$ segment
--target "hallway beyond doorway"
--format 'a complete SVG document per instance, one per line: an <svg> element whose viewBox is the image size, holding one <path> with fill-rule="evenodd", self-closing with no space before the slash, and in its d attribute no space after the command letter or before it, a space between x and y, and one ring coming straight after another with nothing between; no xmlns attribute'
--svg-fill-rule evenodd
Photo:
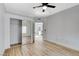
<svg viewBox="0 0 79 59"><path fill-rule="evenodd" d="M43 22L35 22L35 35L34 33L35 40L43 40Z"/></svg>

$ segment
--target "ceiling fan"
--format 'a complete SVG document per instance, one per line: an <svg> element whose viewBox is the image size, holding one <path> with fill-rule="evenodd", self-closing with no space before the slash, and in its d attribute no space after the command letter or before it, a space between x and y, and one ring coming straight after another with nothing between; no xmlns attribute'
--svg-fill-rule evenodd
<svg viewBox="0 0 79 59"><path fill-rule="evenodd" d="M42 3L40 4L42 5L33 7L34 9L37 8L42 7L43 8L42 12L46 12L45 11L49 6L49 8L53 8L57 7L53 5L49 5L49 3Z"/></svg>

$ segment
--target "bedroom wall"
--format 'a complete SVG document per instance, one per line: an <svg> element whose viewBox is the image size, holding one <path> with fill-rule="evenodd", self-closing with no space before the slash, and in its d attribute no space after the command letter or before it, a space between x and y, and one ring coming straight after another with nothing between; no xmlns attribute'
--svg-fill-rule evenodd
<svg viewBox="0 0 79 59"><path fill-rule="evenodd" d="M0 5L0 55L2 55L4 51L4 20L5 12L5 8L3 4L1 2Z"/></svg>
<svg viewBox="0 0 79 59"><path fill-rule="evenodd" d="M79 5L74 7L73 7L63 11L57 13L48 17L44 18L45 19L44 22L46 31L45 38L46 36L48 41L56 43L64 46L70 48L74 49L79 51Z"/></svg>

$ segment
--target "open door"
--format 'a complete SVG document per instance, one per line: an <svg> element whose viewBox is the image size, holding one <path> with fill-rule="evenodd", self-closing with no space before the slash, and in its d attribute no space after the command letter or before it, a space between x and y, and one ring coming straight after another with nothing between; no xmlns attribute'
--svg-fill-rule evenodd
<svg viewBox="0 0 79 59"><path fill-rule="evenodd" d="M22 20L17 19L13 18L10 18L10 45L13 46L16 44L22 44Z"/></svg>

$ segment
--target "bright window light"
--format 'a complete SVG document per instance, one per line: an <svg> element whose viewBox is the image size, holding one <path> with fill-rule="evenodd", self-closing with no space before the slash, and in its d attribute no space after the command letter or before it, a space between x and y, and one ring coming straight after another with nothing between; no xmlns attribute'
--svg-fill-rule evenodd
<svg viewBox="0 0 79 59"><path fill-rule="evenodd" d="M27 31L27 27L26 26L22 26L22 33L26 33Z"/></svg>

